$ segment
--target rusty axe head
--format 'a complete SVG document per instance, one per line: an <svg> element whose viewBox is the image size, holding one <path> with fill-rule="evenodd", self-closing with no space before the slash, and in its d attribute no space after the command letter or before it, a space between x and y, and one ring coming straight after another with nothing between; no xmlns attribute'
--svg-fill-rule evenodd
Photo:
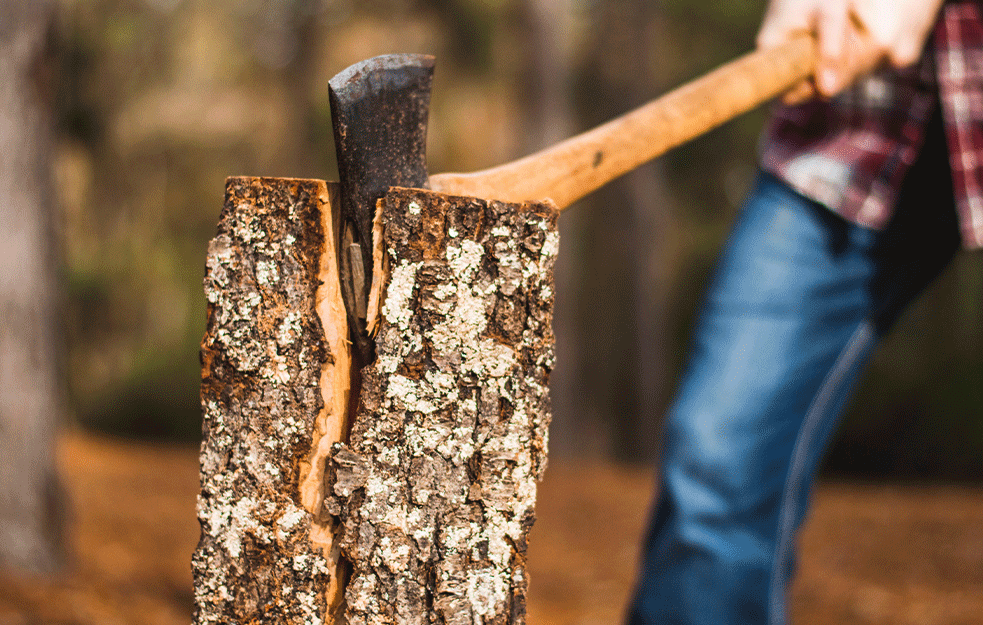
<svg viewBox="0 0 983 625"><path fill-rule="evenodd" d="M358 330L355 342L365 365L374 358L372 343L365 331L365 305L372 278L372 226L376 203L392 186L427 188L426 133L434 59L428 55L395 54L376 57L350 66L329 81L329 96L341 188L341 209L347 233L342 236L350 243L342 245L342 288L350 319Z"/></svg>

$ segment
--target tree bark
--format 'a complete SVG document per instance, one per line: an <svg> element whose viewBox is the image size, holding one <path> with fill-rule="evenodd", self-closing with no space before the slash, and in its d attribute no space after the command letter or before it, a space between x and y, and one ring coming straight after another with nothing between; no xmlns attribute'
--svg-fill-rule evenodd
<svg viewBox="0 0 983 625"><path fill-rule="evenodd" d="M60 490L57 482L54 451L62 401L62 388L57 343L57 305L50 174L53 122L44 82L46 44L53 11L53 2L0 2L0 224L4 233L0 253L0 458L0 565L36 572L50 571L58 567L62 558Z"/></svg>
<svg viewBox="0 0 983 625"><path fill-rule="evenodd" d="M524 623L526 583L524 567L527 533L533 522L536 484L545 470L549 403L548 377L553 365L553 270L558 242L555 210L549 205L513 205L412 190L393 190L383 202L384 248L389 267L377 336L377 360L364 370L361 403L349 444L336 446L332 458L330 511L341 519L340 548L354 569L346 594L348 623L455 624Z"/></svg>
<svg viewBox="0 0 983 625"><path fill-rule="evenodd" d="M331 188L322 181L230 177L217 235L209 244L204 288L208 302L208 324L202 346L202 380L203 436L198 514L203 533L193 559L197 623L326 623L339 605L344 568L333 542L334 520L323 513L323 468L331 444L343 439L347 426L351 360L346 340L347 328L336 266L337 207Z"/></svg>
<svg viewBox="0 0 983 625"><path fill-rule="evenodd" d="M347 380L321 372L339 369L338 356L320 332L343 336L344 312L339 299L332 319L315 314L318 281L337 293L337 271L324 226L317 181L231 180L218 235L210 246L205 286L211 308L203 350L204 441L202 454L201 543L194 559L198 623L524 623L526 535L533 522L536 484L545 470L549 406L548 377L553 365L553 268L557 252L556 211L551 205L513 205L415 190L395 190L381 202L376 231L376 276L369 316L376 312L377 361L362 370L357 412L347 442L343 426L333 441L318 424L338 396L347 394ZM343 599L337 593L350 569Z"/></svg>

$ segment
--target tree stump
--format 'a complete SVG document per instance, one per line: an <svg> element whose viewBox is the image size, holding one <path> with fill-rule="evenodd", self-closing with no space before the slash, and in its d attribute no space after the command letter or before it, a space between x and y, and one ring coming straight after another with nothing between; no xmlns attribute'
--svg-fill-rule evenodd
<svg viewBox="0 0 983 625"><path fill-rule="evenodd" d="M198 623L524 623L526 535L533 522L536 485L545 470L549 406L548 377L553 364L553 265L557 254L556 210L549 204L510 204L397 188L381 201L376 223L376 269L369 314L376 340L377 360L360 372L361 391L350 433L346 424L349 362L345 341L346 323L339 296L333 225L329 221L330 187L318 181L230 179L219 233L210 245L205 283L209 301L209 324L203 345L204 444L202 454L201 541L194 560Z"/></svg>

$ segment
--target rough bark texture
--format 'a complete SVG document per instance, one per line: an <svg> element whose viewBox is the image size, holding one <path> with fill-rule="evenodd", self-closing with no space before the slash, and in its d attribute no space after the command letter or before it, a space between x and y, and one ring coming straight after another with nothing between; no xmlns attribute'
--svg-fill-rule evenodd
<svg viewBox="0 0 983 625"><path fill-rule="evenodd" d="M337 281L331 196L325 182L309 180L230 178L217 235L209 245L204 286L209 306L207 331L202 344L202 401L204 417L198 514L203 534L193 558L197 623L325 623L336 606L339 583L338 555L331 542L333 520L322 513L324 459L332 443L341 439L345 429L349 358L344 340L346 324Z"/></svg>
<svg viewBox="0 0 983 625"><path fill-rule="evenodd" d="M45 573L59 567L62 561L62 506L56 473L54 449L61 410L63 388L59 362L57 287L50 176L53 122L45 86L47 35L55 5L49 0L30 2L0 2L0 226L4 236L0 251L0 458L0 566Z"/></svg>
<svg viewBox="0 0 983 625"><path fill-rule="evenodd" d="M526 535L533 521L536 484L545 469L549 410L548 377L553 364L553 267L557 252L556 211L551 205L511 205L413 190L395 190L384 200L377 224L377 324L377 361L362 371L362 392L350 439L346 444L350 361L335 258L337 211L328 186L319 181L235 178L229 180L218 233L209 246L205 286L209 307L208 326L202 347L204 432L199 509L202 537L193 559L197 623L503 624L524 622ZM342 601L343 570L352 572Z"/></svg>
<svg viewBox="0 0 983 625"><path fill-rule="evenodd" d="M376 362L364 369L360 404L349 443L335 445L327 480L333 486L324 506L341 520L340 548L354 569L346 591L346 621L351 624L401 623L496 624L524 622L526 583L524 566L527 533L533 522L536 483L545 469L549 408L548 377L553 364L553 267L557 252L556 211L549 205L513 205L404 189L392 191L383 201L384 248L389 267L378 327Z"/></svg>

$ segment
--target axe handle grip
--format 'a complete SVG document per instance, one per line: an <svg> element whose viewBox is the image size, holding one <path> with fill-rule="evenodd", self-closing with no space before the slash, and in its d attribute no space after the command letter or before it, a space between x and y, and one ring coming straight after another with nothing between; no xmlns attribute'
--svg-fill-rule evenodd
<svg viewBox="0 0 983 625"><path fill-rule="evenodd" d="M551 199L562 210L599 187L668 151L754 108L784 92L813 73L816 59L816 46L812 36L804 34L778 47L749 53L626 114L593 129L526 157L497 167L467 174L440 174L429 177L431 188L441 192L517 202Z"/></svg>

